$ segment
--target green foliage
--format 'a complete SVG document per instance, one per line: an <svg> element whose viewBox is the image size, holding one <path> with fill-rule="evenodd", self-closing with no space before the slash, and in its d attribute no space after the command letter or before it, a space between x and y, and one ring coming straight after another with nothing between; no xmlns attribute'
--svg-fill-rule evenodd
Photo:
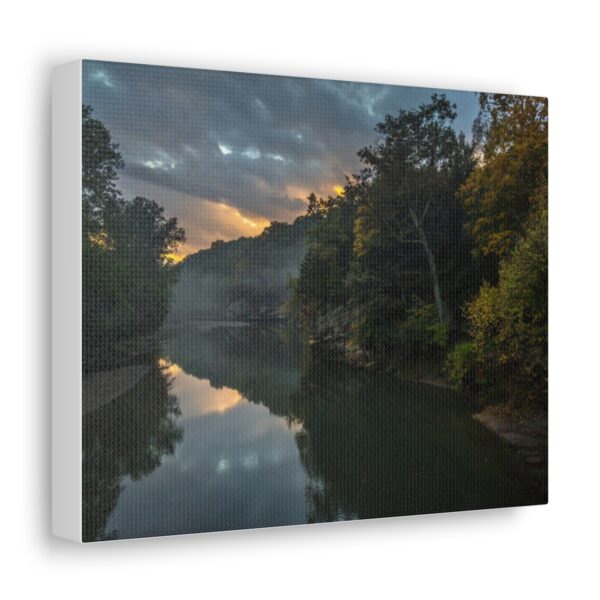
<svg viewBox="0 0 600 600"><path fill-rule="evenodd" d="M406 318L402 320L397 329L398 341L399 346L411 355L422 354L446 347L448 343L448 327L446 323L440 323L437 317L436 308L434 304L429 304L425 305L418 305L408 310Z"/></svg>
<svg viewBox="0 0 600 600"><path fill-rule="evenodd" d="M104 219L114 206L118 205L121 201L121 194L116 185L119 170L123 168L124 164L122 157L118 150L118 144L113 143L109 132L101 121L92 117L92 107L85 104L82 108L82 179L83 201L83 224L84 234L95 233L100 230Z"/></svg>
<svg viewBox="0 0 600 600"><path fill-rule="evenodd" d="M430 103L413 110L401 110L397 116L388 116L376 129L383 136L378 144L361 150L359 155L366 166L363 187L354 228L354 273L355 291L361 306L368 310L370 303L362 301L374 291L386 298L387 303L394 306L392 323L403 317L402 311L413 309L415 297L422 304L434 303L439 324L449 326L465 296L460 296L472 285L458 282L464 271L454 268L468 260L471 246L463 228L464 212L454 195L472 168L470 148L462 135L457 134L452 125L456 116L455 107L442 95L433 95Z"/></svg>
<svg viewBox="0 0 600 600"><path fill-rule="evenodd" d="M404 311L390 304L385 297L380 295L374 297L369 305L359 312L359 316L350 326L350 341L367 352L377 366L386 368L393 367L395 361L410 361L434 358L448 346L449 332L447 324L439 322L435 304L422 304L417 301L415 306Z"/></svg>
<svg viewBox="0 0 600 600"><path fill-rule="evenodd" d="M162 210L155 202L136 197L132 202L123 202L119 212L112 215L112 226L104 244L88 240L83 246L83 283L84 337L91 346L99 343L103 337L116 338L146 334L155 330L161 322L167 312L171 286L177 269L165 260L164 254L174 248L184 235L173 219L166 220L162 215Z"/></svg>
<svg viewBox="0 0 600 600"><path fill-rule="evenodd" d="M547 314L548 241L547 218L547 143L548 109L546 100L542 98L482 94L480 98L481 111L474 127L474 134L480 161L459 192L468 214L467 227L476 242L478 254L494 255L500 258L497 285L484 282L478 294L466 307L472 346L467 355L466 347L459 347L449 356L449 372L454 381L475 389L487 400L506 402L515 407L544 406L547 398Z"/></svg>
<svg viewBox="0 0 600 600"><path fill-rule="evenodd" d="M294 289L304 317L314 335L327 339L346 335L346 346L364 351L369 363L388 368L424 355L435 356L452 342L472 338L456 344L447 359L447 372L454 385L487 398L524 403L543 403L547 389L547 101L539 98L482 94L472 147L452 128L456 108L443 96L434 95L430 103L413 110L403 110L378 124L379 142L358 152L365 168L347 184L343 195L325 200L309 196L309 212L316 221L310 233L311 244ZM340 315L348 321L342 328L338 323Z"/></svg>
<svg viewBox="0 0 600 600"><path fill-rule="evenodd" d="M541 98L495 94L480 94L481 111L474 128L479 166L471 174L460 191L460 197L468 213L467 227L477 244L478 252L503 257L509 253L524 233L530 213L543 211L547 206L548 110L547 99Z"/></svg>
<svg viewBox="0 0 600 600"><path fill-rule="evenodd" d="M308 212L316 219L310 233L310 248L303 263L297 289L305 320L314 329L315 323L327 325L329 315L340 315L338 307L345 307L344 313L350 320L345 328L351 344L367 353L376 364L385 363L390 356L410 356L443 346L459 314L462 303L478 289L481 279L479 266L469 269L472 246L464 228L464 209L455 194L473 166L470 147L451 125L456 116L455 107L442 95L434 95L429 103L412 110L402 110L395 116L388 116L376 128L380 138L378 143L358 152L365 169L347 181L343 194L324 200L313 195L309 197Z"/></svg>
<svg viewBox="0 0 600 600"><path fill-rule="evenodd" d="M348 299L347 279L353 255L354 226L355 206L352 200L355 191L348 185L345 195L331 198L325 201L321 198L317 200L313 193L309 198L308 214L313 218L309 230L309 249L302 263L296 287L298 297L303 308L302 312L306 319L312 320L317 315L337 306L345 304Z"/></svg>
<svg viewBox="0 0 600 600"><path fill-rule="evenodd" d="M479 367L485 375L486 380L494 383L489 390L498 400L506 400L515 405L544 403L547 393L547 290L548 266L547 215L544 210L532 221L524 238L518 242L512 254L501 264L498 286L485 284L478 295L467 307L474 347Z"/></svg>
<svg viewBox="0 0 600 600"><path fill-rule="evenodd" d="M477 365L477 358L473 342L469 341L465 341L455 345L448 355L446 365L446 371L450 381L456 389L468 391L473 389L478 366Z"/></svg>
<svg viewBox="0 0 600 600"><path fill-rule="evenodd" d="M125 202L116 186L118 169L122 168L123 161L108 131L101 122L91 116L91 107L83 107L82 199L84 216L82 226L83 312L84 366L94 353L105 351L117 339L148 334L157 329L167 312L170 292L176 270L167 257L185 238L184 231L178 227L176 219L164 217L164 209L154 201L139 197Z"/></svg>

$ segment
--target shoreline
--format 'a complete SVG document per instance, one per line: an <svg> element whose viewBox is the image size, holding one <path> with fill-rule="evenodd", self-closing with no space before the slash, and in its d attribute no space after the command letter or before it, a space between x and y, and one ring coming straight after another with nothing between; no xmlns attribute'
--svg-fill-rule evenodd
<svg viewBox="0 0 600 600"><path fill-rule="evenodd" d="M547 471L548 459L548 449L547 430L548 420L547 413L531 414L517 422L515 415L510 413L505 405L488 405L472 415L474 419L512 446L528 465L540 471Z"/></svg>
<svg viewBox="0 0 600 600"><path fill-rule="evenodd" d="M84 374L82 384L82 401L83 415L86 416L94 412L100 408L111 403L137 384L148 372L152 366L148 364L135 364L97 372Z"/></svg>
<svg viewBox="0 0 600 600"><path fill-rule="evenodd" d="M488 430L507 443L515 450L528 466L541 472L547 472L548 460L548 417L547 412L531 413L519 416L505 404L488 404L475 409L470 416ZM420 383L444 389L455 391L451 384L443 377L423 377L415 380Z"/></svg>
<svg viewBox="0 0 600 600"><path fill-rule="evenodd" d="M511 446L531 469L541 474L547 474L548 456L548 416L546 412L524 414L518 415L505 404L489 404L477 407L472 403L471 417L482 425L489 431ZM434 369L432 374L409 372L416 367L412 365L409 369L397 369L394 375L400 379L406 379L422 384L451 391L460 394L449 382L439 369ZM350 359L347 351L335 347L344 363L372 373L373 369L370 364ZM318 339L308 343L311 348L315 348L330 340Z"/></svg>

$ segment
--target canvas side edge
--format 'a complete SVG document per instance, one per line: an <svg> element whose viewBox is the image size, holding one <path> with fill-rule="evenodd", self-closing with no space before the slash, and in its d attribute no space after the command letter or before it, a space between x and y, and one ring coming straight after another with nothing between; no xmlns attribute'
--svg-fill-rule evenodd
<svg viewBox="0 0 600 600"><path fill-rule="evenodd" d="M82 541L82 409L81 278L81 145L82 61L76 61L55 68L52 78L52 534L75 541Z"/></svg>

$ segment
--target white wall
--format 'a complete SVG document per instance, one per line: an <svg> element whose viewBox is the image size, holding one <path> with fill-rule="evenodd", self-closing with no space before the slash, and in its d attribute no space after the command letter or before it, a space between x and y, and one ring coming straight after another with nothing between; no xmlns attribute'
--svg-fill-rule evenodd
<svg viewBox="0 0 600 600"><path fill-rule="evenodd" d="M592 2L547 3L505 0L501 2L411 2L356 1L240 2L118 2L10 2L3 4L1 120L2 184L2 266L9 271L3 280L1 342L3 383L1 511L2 521L0 594L11 599L58 593L63 598L214 596L317 598L329 597L492 598L593 597L599 589L592 570L598 566L598 429L599 425L598 360L598 289L598 66L597 21L592 15ZM545 95L551 98L551 461L550 505L543 507L405 518L382 521L79 546L49 537L49 329L50 71L52 66L80 57L118 60Z"/></svg>

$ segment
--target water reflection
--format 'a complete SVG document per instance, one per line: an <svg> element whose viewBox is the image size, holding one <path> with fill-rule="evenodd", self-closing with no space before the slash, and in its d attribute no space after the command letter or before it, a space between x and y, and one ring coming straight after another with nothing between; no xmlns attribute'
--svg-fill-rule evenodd
<svg viewBox="0 0 600 600"><path fill-rule="evenodd" d="M545 493L514 453L474 420L453 394L436 388L368 375L321 361L309 360L302 345L287 332L255 327L209 327L205 324L172 334L162 343L161 358L147 376L121 398L84 418L84 531L86 539L144 536L279 525L537 503L545 500Z"/></svg>
<svg viewBox="0 0 600 600"><path fill-rule="evenodd" d="M297 438L300 454L310 476L309 492L311 507L309 522L329 521L342 518L368 518L497 507L545 502L545 489L531 475L525 464L512 450L470 417L470 412L453 393L439 388L383 377L374 377L340 366L334 369L326 365L314 365L304 379L294 404L294 411L302 421L304 434Z"/></svg>
<svg viewBox="0 0 600 600"><path fill-rule="evenodd" d="M205 324L171 336L163 342L163 352L168 359L181 367L186 374L200 380L208 380L213 389L229 388L237 391L248 401L266 406L273 415L292 418L291 407L292 396L299 388L303 372L303 365L307 362L303 345L294 332L273 328L250 326L227 327L222 325L209 328Z"/></svg>
<svg viewBox="0 0 600 600"><path fill-rule="evenodd" d="M176 422L180 413L176 397L169 393L172 377L162 364L154 362L146 373L135 385L114 401L84 416L83 429L83 537L85 541L118 537L118 532L106 528L107 518L114 509L123 486L123 479L138 480L156 469L166 455L172 454L182 438L182 430Z"/></svg>

